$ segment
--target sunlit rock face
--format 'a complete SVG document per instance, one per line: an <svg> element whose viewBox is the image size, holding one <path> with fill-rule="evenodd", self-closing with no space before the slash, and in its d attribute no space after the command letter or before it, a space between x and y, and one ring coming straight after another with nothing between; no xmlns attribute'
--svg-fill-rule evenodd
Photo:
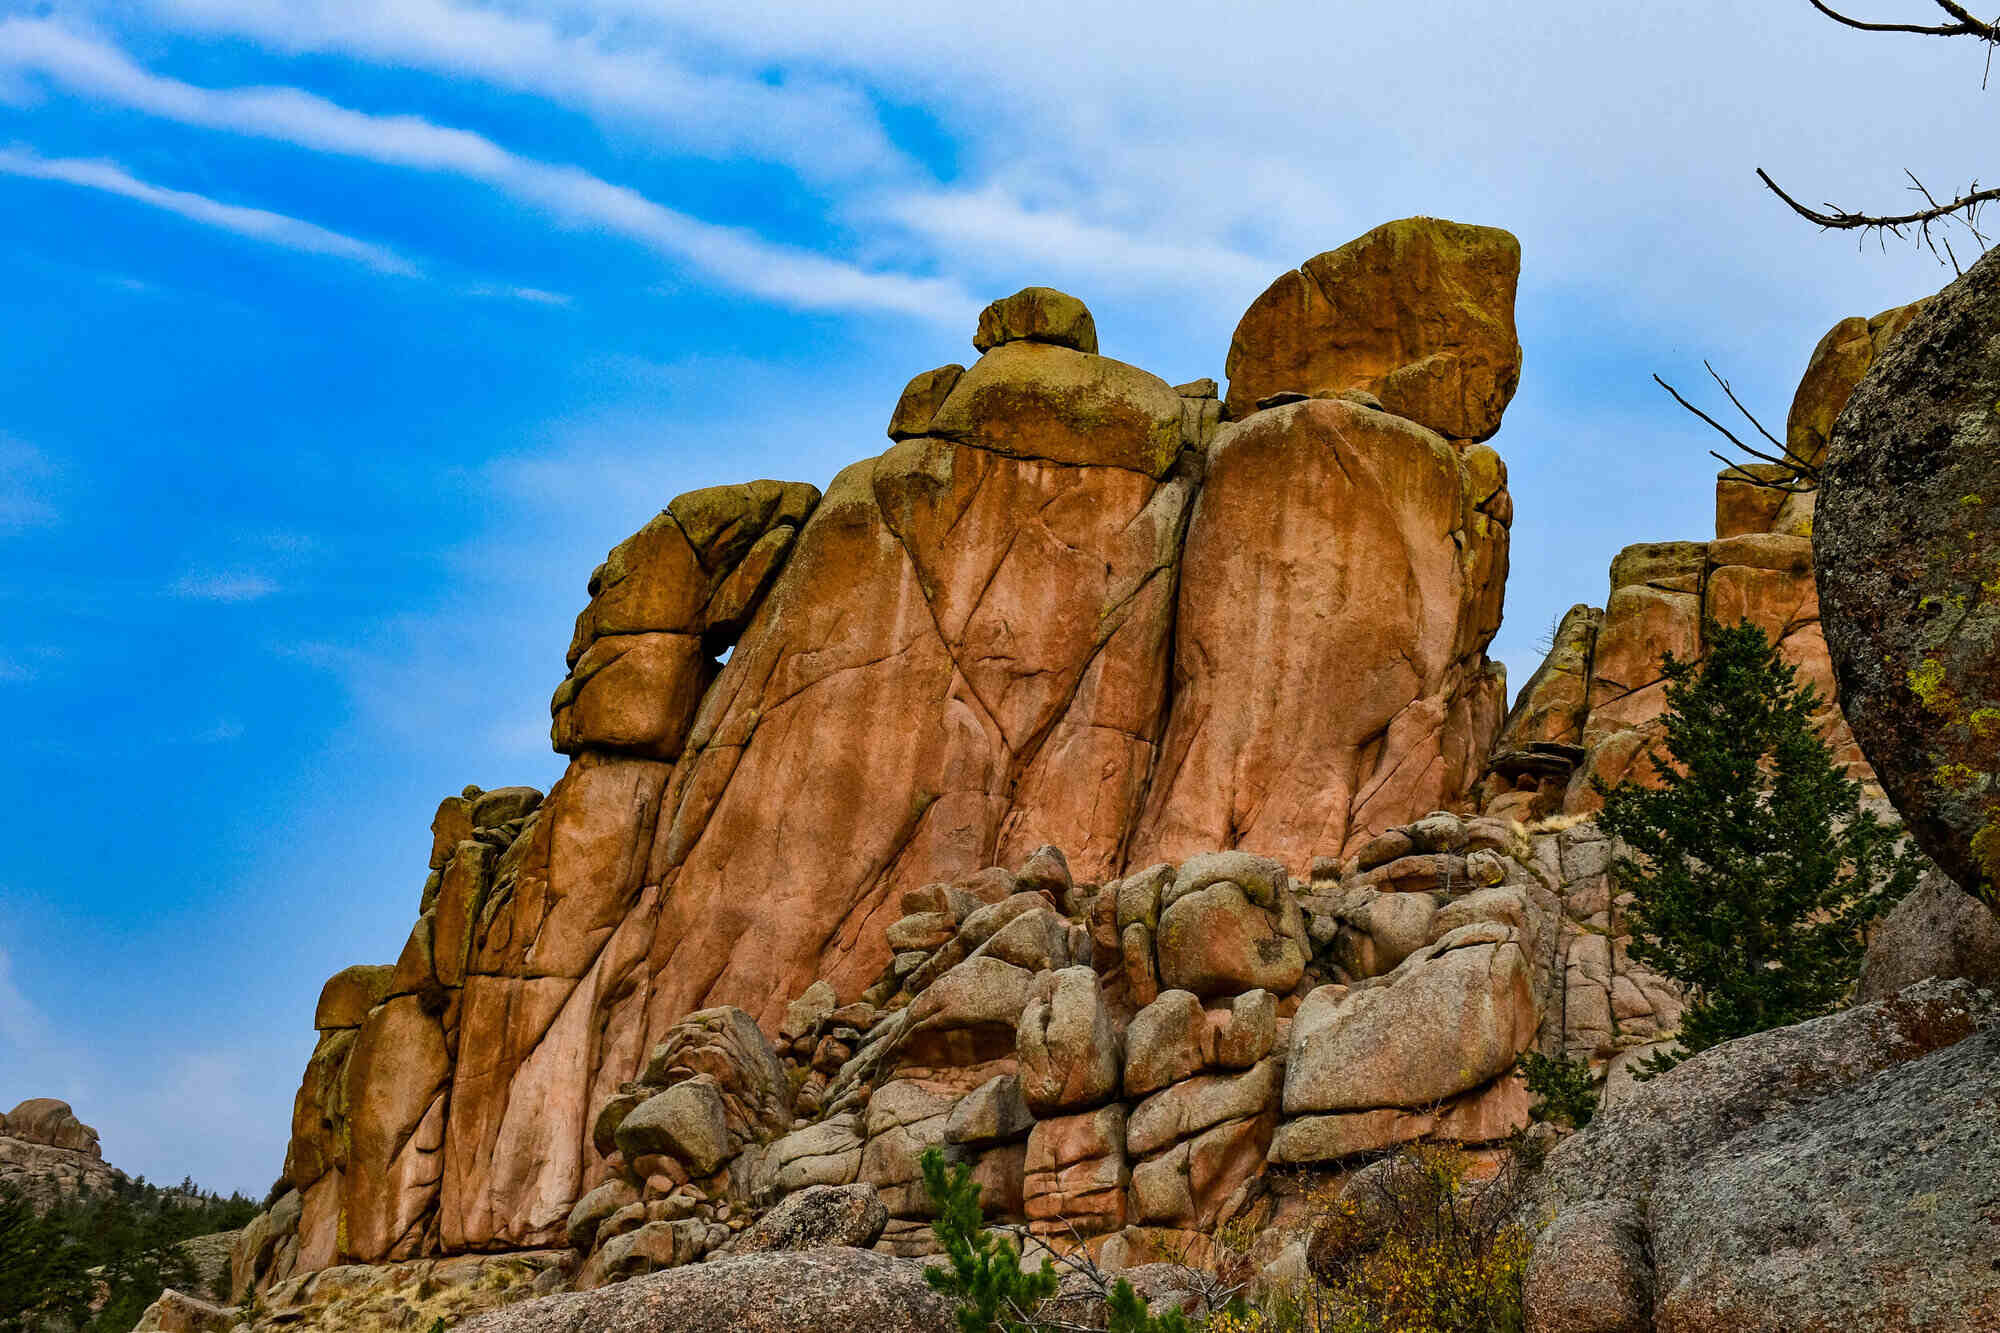
<svg viewBox="0 0 2000 1333"><path fill-rule="evenodd" d="M440 807L420 919L395 964L336 976L319 1011L320 1042L301 1086L285 1177L297 1195L291 1229L248 1265L247 1286L339 1262L563 1244L577 1201L616 1175L600 1119L689 1015L737 1009L773 1038L809 992L836 1010L903 990L970 1017L914 1034L941 1069L1014 1061L1016 1020L1040 1006L1031 1102L1044 1129L1013 1144L1012 1190L1108 1210L1122 1188L1078 1171L1111 1137L1104 1069L1066 1064L1175 967L1214 1005L1248 990L1308 984L1312 950L1296 908L1209 886L1180 909L1208 951L1151 946L1081 948L1087 927L1051 887L1048 918L977 922L982 868L1033 866L1043 845L1061 848L1063 892L1241 847L1302 878L1316 856L1340 860L1388 829L1472 800L1505 708L1504 675L1484 654L1500 620L1513 503L1492 437L1520 374L1512 311L1519 247L1507 233L1420 218L1388 225L1283 277L1250 308L1231 346L1228 401L1210 380L1177 387L1101 353L1083 304L1042 287L997 302L980 320L973 363L918 373L890 415L891 447L816 487L767 480L680 496L593 573L552 714L568 772L549 792L469 790ZM1264 1158L1280 1086L1261 1053L1228 1066L1258 1094L1214 1141L1167 1136L1211 1172L1191 1205L1204 1217ZM910 958L961 939L968 927L1002 951L975 977L908 988ZM1040 974L1091 966L1122 969L1106 1011L1080 977L1050 988ZM1517 966L1493 1049L1534 1028ZM912 1102L908 1122L854 1130L882 1155L936 1116ZM850 1148L799 1153L801 1180ZM1171 942L1176 907L1149 920Z"/></svg>

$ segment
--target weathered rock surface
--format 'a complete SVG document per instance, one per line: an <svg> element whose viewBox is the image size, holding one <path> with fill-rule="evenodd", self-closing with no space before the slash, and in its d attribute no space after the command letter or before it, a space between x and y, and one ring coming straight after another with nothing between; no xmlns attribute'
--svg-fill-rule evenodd
<svg viewBox="0 0 2000 1333"><path fill-rule="evenodd" d="M460 1333L711 1333L724 1329L755 1333L951 1333L958 1327L950 1304L927 1287L919 1263L852 1249L833 1248L739 1256L653 1275L588 1293L557 1295L481 1316L458 1326Z"/></svg>
<svg viewBox="0 0 2000 1333"><path fill-rule="evenodd" d="M1990 253L1921 309L1867 371L1834 426L1813 533L1826 614L1826 638L1848 711L1887 793L1920 845L1955 881L2000 906L2000 745L2000 461L2000 256Z"/></svg>
<svg viewBox="0 0 2000 1333"><path fill-rule="evenodd" d="M1520 268L1519 242L1505 232L1426 218L1411 218L1385 225L1280 277L1251 307L1236 330L1228 357L1229 412L1246 417L1258 401L1285 390L1315 397L1362 389L1377 398L1384 409L1457 439L1481 440L1493 435L1520 379L1521 355L1514 328L1514 291Z"/></svg>
<svg viewBox="0 0 2000 1333"><path fill-rule="evenodd" d="M1884 999L1927 978L1963 978L1984 989L2000 993L2000 915L1962 890L1934 866L1926 872L1915 889L1873 927L1856 994L1860 1002Z"/></svg>
<svg viewBox="0 0 2000 1333"><path fill-rule="evenodd" d="M101 1159L97 1130L79 1121L68 1104L57 1099L37 1098L23 1101L0 1118L0 1133L30 1143L38 1144Z"/></svg>
<svg viewBox="0 0 2000 1333"><path fill-rule="evenodd" d="M878 1239L887 1225L888 1213L874 1188L864 1182L845 1186L815 1186L790 1195L743 1234L732 1248L739 1254L841 1247L866 1248Z"/></svg>
<svg viewBox="0 0 2000 1333"><path fill-rule="evenodd" d="M96 1131L78 1120L67 1103L47 1098L25 1100L12 1111L0 1116L0 1191L16 1193L39 1209L85 1192L104 1193L125 1179L124 1174L103 1161Z"/></svg>
<svg viewBox="0 0 2000 1333"><path fill-rule="evenodd" d="M1531 1328L1614 1331L1626 1314L1587 1324L1566 1298L1585 1280L1606 1294L1655 1289L1652 1328L1680 1333L1714 1329L1806 1333L1867 1328L1984 1329L2000 1307L2000 1274L1990 1264L1995 1238L1989 1184L2000 1164L1993 1089L2000 1078L2000 1000L1961 981L1923 983L1887 1000L1717 1046L1641 1086L1549 1156L1535 1213L1548 1218L1530 1270ZM1634 1216L1647 1219L1645 1245L1628 1235ZM1607 1296L1600 1308L1623 1313L1628 1305Z"/></svg>

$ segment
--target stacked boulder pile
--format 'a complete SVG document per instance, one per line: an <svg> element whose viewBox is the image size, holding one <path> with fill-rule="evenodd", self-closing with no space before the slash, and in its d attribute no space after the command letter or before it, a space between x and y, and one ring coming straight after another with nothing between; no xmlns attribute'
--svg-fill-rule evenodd
<svg viewBox="0 0 2000 1333"><path fill-rule="evenodd" d="M690 1014L653 1051L643 1074L602 1103L592 1129L606 1177L575 1206L566 1233L584 1260L578 1288L758 1248L759 1216L811 1204L826 1236L901 1257L935 1253L919 1159L929 1148L971 1168L989 1216L1058 1251L1084 1245L1110 1267L1209 1255L1218 1230L1246 1220L1280 1246L1305 1214L1304 1190L1417 1140L1495 1146L1527 1127L1528 1098L1514 1065L1530 1049L1613 1064L1669 1031L1680 1000L1670 985L1632 965L1612 936L1602 844L1439 811L1380 835L1345 863L1326 857L1299 883L1275 860L1240 851L1209 853L1100 884L1075 881L1057 848L1040 847L1017 869L994 868L907 892L886 931L893 958L859 999L845 1004L822 982L789 1003L775 1043L739 1008Z"/></svg>

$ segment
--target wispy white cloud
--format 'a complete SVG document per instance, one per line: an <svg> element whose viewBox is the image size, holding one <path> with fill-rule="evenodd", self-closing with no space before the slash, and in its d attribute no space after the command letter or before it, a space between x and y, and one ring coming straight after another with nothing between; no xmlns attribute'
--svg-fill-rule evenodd
<svg viewBox="0 0 2000 1333"><path fill-rule="evenodd" d="M207 745L228 743L243 738L246 730L242 722L232 718L225 718L195 733L192 738L195 743Z"/></svg>
<svg viewBox="0 0 2000 1333"><path fill-rule="evenodd" d="M536 95L611 123L643 127L666 146L720 158L742 156L785 164L811 180L828 180L893 171L904 165L867 96L849 82L812 75L773 79L756 67L733 71L692 68L673 45L635 32L631 24L562 22L515 7L504 8L445 0L149 0L148 8L178 28L245 36L282 51L338 54Z"/></svg>
<svg viewBox="0 0 2000 1333"><path fill-rule="evenodd" d="M52 525L59 521L59 511L46 493L56 474L55 466L40 450L4 432L0 432L0 537Z"/></svg>
<svg viewBox="0 0 2000 1333"><path fill-rule="evenodd" d="M64 183L117 195L174 214L194 222L282 248L352 260L385 273L401 276L417 276L415 266L385 247L362 241L307 221L263 209L232 205L195 193L162 187L140 180L113 162L45 158L19 146L0 149L0 173Z"/></svg>
<svg viewBox="0 0 2000 1333"><path fill-rule="evenodd" d="M24 1051L40 1046L47 1038L48 1024L13 979L11 961L5 949L0 947L0 1043Z"/></svg>
<svg viewBox="0 0 2000 1333"><path fill-rule="evenodd" d="M281 590L278 582L256 571L239 570L214 572L189 572L169 585L168 593L179 598L230 603L252 602L273 595Z"/></svg>
<svg viewBox="0 0 2000 1333"><path fill-rule="evenodd" d="M13 659L0 657L0 684L17 684L33 682L38 674L31 668Z"/></svg>
<svg viewBox="0 0 2000 1333"><path fill-rule="evenodd" d="M208 89L149 73L112 45L74 32L51 20L13 19L0 23L0 65L30 69L75 90L175 122L268 139L381 164L460 176L487 184L567 224L616 233L690 265L721 285L795 309L884 311L962 323L976 306L953 281L891 271L870 271L808 251L774 245L751 232L701 221L573 166L548 163L517 155L481 135L407 115L378 116L353 110L294 87Z"/></svg>
<svg viewBox="0 0 2000 1333"><path fill-rule="evenodd" d="M573 298L567 294L526 286L514 286L487 284L480 284L470 289L470 294L475 296L508 298L529 303L565 307L573 305Z"/></svg>

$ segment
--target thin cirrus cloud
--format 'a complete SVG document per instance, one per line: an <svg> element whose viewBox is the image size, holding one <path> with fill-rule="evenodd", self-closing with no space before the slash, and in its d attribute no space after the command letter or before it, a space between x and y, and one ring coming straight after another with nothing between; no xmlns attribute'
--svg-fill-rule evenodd
<svg viewBox="0 0 2000 1333"><path fill-rule="evenodd" d="M541 17L442 0L149 0L148 10L178 28L250 37L281 51L335 54L457 78L474 77L494 86L542 97L606 121L644 126L681 149L720 159L742 155L783 164L811 180L835 180L909 169L865 95L845 83L824 78L770 79L689 69L662 41L633 46L630 25L618 25L617 42L600 35L601 24L578 32Z"/></svg>
<svg viewBox="0 0 2000 1333"><path fill-rule="evenodd" d="M129 199L179 216L193 222L294 251L352 260L389 275L418 276L418 268L391 250L297 218L262 209L225 203L196 193L163 187L138 179L113 162L45 158L23 147L0 148L0 174L64 183Z"/></svg>
<svg viewBox="0 0 2000 1333"><path fill-rule="evenodd" d="M260 600L280 591L280 585L274 580L256 571L222 571L218 572L192 572L184 575L169 585L168 590L172 596L183 599L230 603L244 603Z"/></svg>
<svg viewBox="0 0 2000 1333"><path fill-rule="evenodd" d="M49 19L14 19L0 23L0 68L40 74L72 90L176 123L246 135L385 165L453 175L483 183L565 223L615 232L700 271L724 286L794 309L892 312L957 324L976 306L956 283L946 279L864 268L771 243L746 231L703 222L575 167L522 157L478 134L407 115L374 115L344 107L300 89L284 87L210 89L152 74L107 43L80 35Z"/></svg>
<svg viewBox="0 0 2000 1333"><path fill-rule="evenodd" d="M40 450L4 432L0 432L0 536L13 535L54 525L60 518L59 511L44 492L55 476L55 467Z"/></svg>

